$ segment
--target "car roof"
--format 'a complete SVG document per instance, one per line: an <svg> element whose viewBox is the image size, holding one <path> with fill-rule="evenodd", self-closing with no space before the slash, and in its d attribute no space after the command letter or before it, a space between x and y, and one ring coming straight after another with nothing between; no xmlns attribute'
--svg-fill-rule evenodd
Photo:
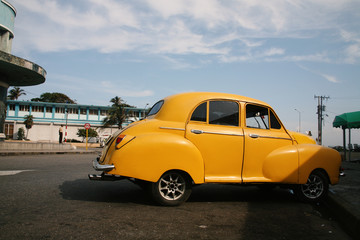
<svg viewBox="0 0 360 240"><path fill-rule="evenodd" d="M221 93L211 92L190 92L186 93L182 93L169 96L163 99L164 103L162 107L159 112L155 115L153 117L160 120L169 121L176 121L185 122L187 119L190 112L197 106L202 102L209 100L216 100L214 99L222 100L233 100L241 102L249 102L265 106L269 106L267 103L251 98L246 97L234 94Z"/></svg>

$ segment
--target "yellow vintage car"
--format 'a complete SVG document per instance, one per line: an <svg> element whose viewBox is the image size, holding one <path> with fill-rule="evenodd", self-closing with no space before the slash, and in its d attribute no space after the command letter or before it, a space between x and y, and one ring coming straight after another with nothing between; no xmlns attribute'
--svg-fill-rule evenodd
<svg viewBox="0 0 360 240"><path fill-rule="evenodd" d="M327 195L329 184L338 184L341 158L338 152L332 149L317 145L313 139L306 135L286 130L274 111L267 103L258 100L231 94L200 92L192 92L170 96L154 104L145 119L134 123L112 135L107 141L100 157L92 162L95 170L102 171L101 175L92 174L88 175L91 180L105 180L130 179L149 191L153 199L159 204L171 206L178 205L187 200L194 185L209 183L256 184L278 184L291 187L300 199L312 202L319 201Z"/></svg>

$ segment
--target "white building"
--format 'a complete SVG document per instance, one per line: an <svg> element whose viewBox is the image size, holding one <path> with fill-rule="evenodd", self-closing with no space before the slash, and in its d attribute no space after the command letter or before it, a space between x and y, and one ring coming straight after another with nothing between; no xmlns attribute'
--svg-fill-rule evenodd
<svg viewBox="0 0 360 240"><path fill-rule="evenodd" d="M56 103L8 100L4 131L7 139L17 139L19 129L23 127L26 135L26 129L23 123L25 115L32 115L35 123L29 131L27 138L34 141L58 142L59 138L59 129L62 124L67 140L74 139L81 141L83 140L82 138L77 136L78 128L84 128L85 123L89 123L98 133L100 138L105 138L109 135L117 130L117 126L113 126L112 128L101 128L103 119L105 118L110 107L106 106L82 105L76 104ZM145 117L145 109L133 108L125 107L127 119L123 126L125 126L132 122L137 121Z"/></svg>

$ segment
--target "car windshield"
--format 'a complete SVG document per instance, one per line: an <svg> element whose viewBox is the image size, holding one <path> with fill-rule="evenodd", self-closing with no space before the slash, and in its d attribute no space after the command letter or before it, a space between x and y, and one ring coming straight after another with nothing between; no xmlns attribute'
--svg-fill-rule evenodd
<svg viewBox="0 0 360 240"><path fill-rule="evenodd" d="M163 100L162 100L158 102L154 104L154 105L150 110L147 116L156 115L154 114L158 113L162 106L164 102Z"/></svg>

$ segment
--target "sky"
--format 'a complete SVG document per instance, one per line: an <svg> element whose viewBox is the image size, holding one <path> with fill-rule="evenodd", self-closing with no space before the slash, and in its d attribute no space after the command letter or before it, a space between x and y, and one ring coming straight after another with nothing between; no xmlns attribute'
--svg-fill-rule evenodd
<svg viewBox="0 0 360 240"><path fill-rule="evenodd" d="M6 0L17 9L12 54L29 60L43 67L47 72L46 82L41 85L22 88L28 93L19 100L28 100L39 96L45 92L62 92L80 104L97 105L110 105L110 99L118 95L128 104L142 108L153 105L157 101L167 96L181 92L204 91L231 93L254 98L267 102L272 106L287 129L294 131L311 131L315 138L317 134L317 96L330 97L323 103L326 107L323 130L323 145L328 146L342 145L342 130L331 127L335 116L347 112L360 111L360 0L138 0ZM360 143L360 129L352 130L352 143Z"/></svg>

